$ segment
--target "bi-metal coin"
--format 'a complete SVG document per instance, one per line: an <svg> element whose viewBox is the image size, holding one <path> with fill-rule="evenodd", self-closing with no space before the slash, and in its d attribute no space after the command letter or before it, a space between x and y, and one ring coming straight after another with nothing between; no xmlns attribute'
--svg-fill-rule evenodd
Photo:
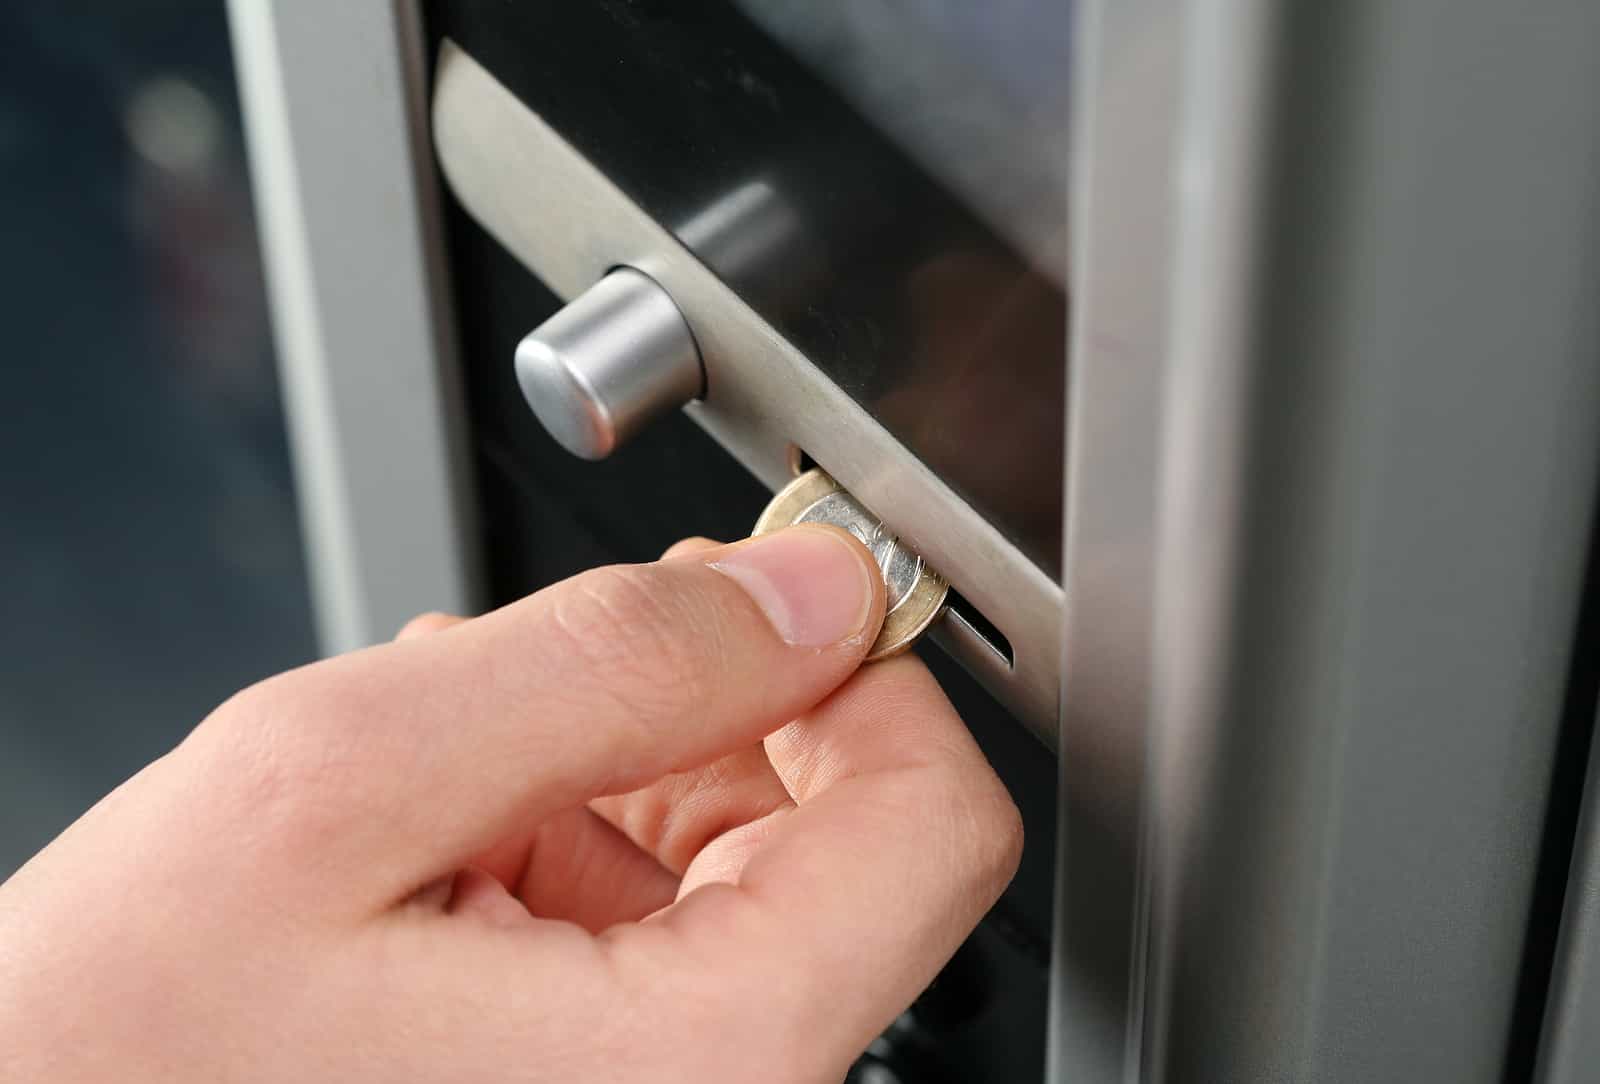
<svg viewBox="0 0 1600 1084"><path fill-rule="evenodd" d="M877 561L887 589L885 618L881 630L866 656L867 662L896 655L913 645L944 611L949 584L917 555L905 547L832 478L819 468L804 472L775 495L758 520L752 533L755 537L801 523L827 524L845 529L862 542Z"/></svg>

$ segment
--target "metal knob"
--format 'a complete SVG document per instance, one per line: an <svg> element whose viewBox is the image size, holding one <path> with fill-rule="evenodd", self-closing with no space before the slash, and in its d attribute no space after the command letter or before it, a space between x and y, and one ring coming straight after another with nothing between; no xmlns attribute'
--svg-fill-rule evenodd
<svg viewBox="0 0 1600 1084"><path fill-rule="evenodd" d="M574 455L593 460L603 459L650 420L703 394L704 376L698 350L682 314L666 291L644 274L627 267L615 269L524 338L515 351L515 367L520 386L532 410L552 436Z"/></svg>

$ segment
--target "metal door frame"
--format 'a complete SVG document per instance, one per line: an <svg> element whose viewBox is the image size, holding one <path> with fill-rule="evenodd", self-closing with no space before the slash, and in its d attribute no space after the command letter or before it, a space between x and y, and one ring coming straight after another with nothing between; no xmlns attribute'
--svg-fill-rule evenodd
<svg viewBox="0 0 1600 1084"><path fill-rule="evenodd" d="M424 611L476 612L481 603L460 379L440 229L439 192L428 136L420 14L415 0L332 4L311 0L229 0L229 18L239 82L319 638L329 655L390 638L408 618Z"/></svg>
<svg viewBox="0 0 1600 1084"><path fill-rule="evenodd" d="M1518 1080L1532 1072L1532 1053L1514 1046L1529 924L1593 518L1600 447L1600 341L1594 309L1600 217L1600 75L1587 51L1600 36L1593 6L1563 1L1532 14L1492 3L1288 5L1260 0L1087 0L1078 33L1068 485L1061 857L1051 1074L1058 1080Z"/></svg>

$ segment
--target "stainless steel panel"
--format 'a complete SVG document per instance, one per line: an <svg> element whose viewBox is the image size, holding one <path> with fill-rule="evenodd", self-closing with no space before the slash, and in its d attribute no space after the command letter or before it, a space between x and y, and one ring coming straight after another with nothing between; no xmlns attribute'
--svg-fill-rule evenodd
<svg viewBox="0 0 1600 1084"><path fill-rule="evenodd" d="M661 284L681 309L701 350L708 382L704 399L687 407L689 414L764 482L776 490L791 477L791 447L800 446L937 569L1009 639L1015 654L1013 667L962 622L945 622L938 639L1046 742L1054 742L1062 590L994 527L941 481L675 239L467 54L447 41L438 58L433 105L434 139L446 178L466 209L555 292L570 300L618 264L636 267Z"/></svg>
<svg viewBox="0 0 1600 1084"><path fill-rule="evenodd" d="M1093 907L1098 886L1073 868L1074 819L1096 782L1071 753L1079 739L1127 768L1100 809L1113 819L1142 804L1137 853L1131 979L1104 997L1108 1022L1127 1007L1120 1051L1065 1017L1100 992L1074 988L1072 956L1059 960L1055 1070L1063 1081L1497 1081L1523 1078L1531 1066L1507 1059L1600 460L1600 260L1600 69L1592 62L1600 9L1574 0L1528 8L1486 2L1283 5L1257 0L1185 0L1177 12L1182 104L1167 191L1138 181L1088 194L1072 224L1079 320L1073 364L1068 564L1074 622L1096 582L1092 531L1121 475L1108 431L1078 424L1116 406L1121 324L1096 312L1119 283L1166 281L1167 336L1153 394L1159 406L1151 586L1129 590L1126 640L1074 624L1066 636L1063 931ZM1095 3L1087 16L1100 97L1086 108L1079 139L1168 140L1164 117L1114 109L1106 82L1147 41L1123 5ZM1140 257L1166 264L1167 276L1085 241L1085 228L1120 228L1139 210L1171 225ZM1083 673L1119 674L1087 703Z"/></svg>

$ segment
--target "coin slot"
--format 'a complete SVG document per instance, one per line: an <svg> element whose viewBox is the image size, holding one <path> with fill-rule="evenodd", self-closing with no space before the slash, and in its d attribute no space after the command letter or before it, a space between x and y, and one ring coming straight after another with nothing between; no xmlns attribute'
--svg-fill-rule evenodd
<svg viewBox="0 0 1600 1084"><path fill-rule="evenodd" d="M787 460L792 474L797 477L809 470L819 467L819 464L797 445L791 443L788 447Z"/></svg>
<svg viewBox="0 0 1600 1084"><path fill-rule="evenodd" d="M1014 651L1008 638L981 612L951 587L947 597L946 619L960 624L978 640L1002 660L1008 669L1013 668L1015 663Z"/></svg>

